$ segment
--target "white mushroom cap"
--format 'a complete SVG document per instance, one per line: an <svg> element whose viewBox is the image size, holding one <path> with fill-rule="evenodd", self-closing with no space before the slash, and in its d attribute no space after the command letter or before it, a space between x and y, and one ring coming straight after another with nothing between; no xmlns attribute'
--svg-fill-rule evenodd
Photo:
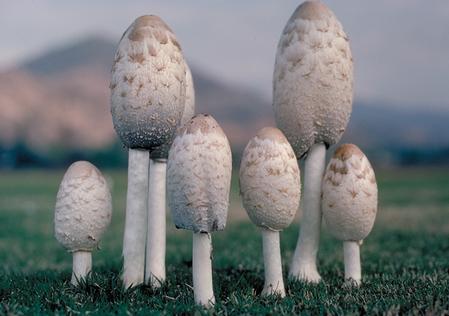
<svg viewBox="0 0 449 316"><path fill-rule="evenodd" d="M96 248L104 232L109 225L111 220L112 210L111 196L107 182L99 170L93 165L86 161L79 161L72 164L66 172L60 185L56 201L54 222L56 239L70 252L81 251L91 251Z"/></svg>
<svg viewBox="0 0 449 316"><path fill-rule="evenodd" d="M348 39L335 15L323 4L318 1L306 1L297 8L287 23L284 29L278 45L273 80L273 103L277 125L285 134L299 158L306 154L314 143L323 143L329 146L339 141L348 123L352 109L353 87L353 64Z"/></svg>
<svg viewBox="0 0 449 316"><path fill-rule="evenodd" d="M297 161L292 148L283 134L279 129L271 127L267 127L260 130L255 137L250 140L243 153L240 169L240 191L242 196L243 204L251 220L257 225L271 230L278 231L282 230L288 226L292 221L299 206L300 196L300 173Z"/></svg>
<svg viewBox="0 0 449 316"><path fill-rule="evenodd" d="M130 148L140 148L152 150L166 143L170 143L181 118L184 108L186 89L186 68L180 45L172 31L159 17L151 15L137 18L124 34L121 39L116 53L112 70L111 89L111 110L115 129L124 144Z"/></svg>
<svg viewBox="0 0 449 316"><path fill-rule="evenodd" d="M210 232L224 229L226 223L229 201L230 184L232 171L232 161L230 145L226 136L221 128L212 116L205 114L199 114L194 117L181 128L180 128L170 149L167 167L167 190L169 206L172 213L172 217L176 227L191 230L195 232Z"/></svg>
<svg viewBox="0 0 449 316"><path fill-rule="evenodd" d="M337 149L334 154L327 167L324 177L322 188L322 206L324 218L328 228L335 237L343 241L359 241L364 239L370 232L374 223L377 211L378 191L374 172L367 158L358 147L352 144L344 144Z"/></svg>

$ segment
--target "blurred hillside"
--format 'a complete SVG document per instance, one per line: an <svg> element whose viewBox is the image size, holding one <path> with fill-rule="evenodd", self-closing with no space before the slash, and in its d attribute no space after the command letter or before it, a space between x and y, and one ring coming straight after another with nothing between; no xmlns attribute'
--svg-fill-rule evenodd
<svg viewBox="0 0 449 316"><path fill-rule="evenodd" d="M75 44L58 48L0 74L0 167L47 166L62 166L76 159L88 159L102 166L120 166L126 164L126 152L121 146L113 130L109 108L109 84L110 68L116 44L105 39L92 37ZM343 140L356 143L369 153L371 160L377 164L388 165L449 163L449 112L434 112L414 107L372 104L364 102L356 102L350 124ZM274 124L270 100L265 100L243 87L234 86L221 82L219 74L210 74L191 65L196 90L197 112L207 112L213 115L225 129L236 154L240 152L248 140L260 127Z"/></svg>

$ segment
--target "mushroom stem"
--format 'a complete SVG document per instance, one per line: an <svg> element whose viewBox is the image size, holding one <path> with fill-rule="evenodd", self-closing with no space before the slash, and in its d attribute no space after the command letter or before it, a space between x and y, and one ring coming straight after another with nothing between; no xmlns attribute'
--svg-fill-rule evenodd
<svg viewBox="0 0 449 316"><path fill-rule="evenodd" d="M143 283L144 279L145 255L147 208L148 180L149 152L145 150L131 149L130 147L129 151L128 174L128 182L126 208L125 230L124 235L123 249L124 265L122 278L124 283L125 288Z"/></svg>
<svg viewBox="0 0 449 316"><path fill-rule="evenodd" d="M193 233L193 240L192 267L194 294L195 304L202 305L208 308L213 306L215 303L215 299L213 290L212 273L212 250L211 237L209 233Z"/></svg>
<svg viewBox="0 0 449 316"><path fill-rule="evenodd" d="M321 223L322 214L321 209L321 187L325 166L325 158L326 148L324 144L320 143L312 146L305 161L305 175L303 196L302 201L303 209L303 213L298 241L295 251L290 269L290 277L314 283L318 283L321 278L317 270L316 261L319 246Z"/></svg>
<svg viewBox="0 0 449 316"><path fill-rule="evenodd" d="M80 280L85 278L91 271L92 267L92 259L91 252L87 251L76 251L74 252L73 253L73 266L71 282L73 285L77 286Z"/></svg>
<svg viewBox="0 0 449 316"><path fill-rule="evenodd" d="M282 273L282 266L280 250L279 231L273 231L268 229L262 228L263 248L264 263L265 275L265 282L264 287L262 291L262 295L278 295L285 298L285 291Z"/></svg>
<svg viewBox="0 0 449 316"><path fill-rule="evenodd" d="M148 214L147 238L146 245L145 278L145 282L154 288L158 288L165 280L166 275L165 268L166 236L166 160L156 160L150 159L149 174Z"/></svg>
<svg viewBox="0 0 449 316"><path fill-rule="evenodd" d="M349 283L354 284L352 285L359 286L361 283L361 275L360 252L360 247L359 242L355 241L343 241L344 255L345 279Z"/></svg>

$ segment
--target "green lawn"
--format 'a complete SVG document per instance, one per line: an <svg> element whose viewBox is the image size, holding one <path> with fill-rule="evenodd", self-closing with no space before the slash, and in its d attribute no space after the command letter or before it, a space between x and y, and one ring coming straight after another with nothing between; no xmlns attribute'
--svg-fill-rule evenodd
<svg viewBox="0 0 449 316"><path fill-rule="evenodd" d="M214 284L217 301L215 314L278 314L307 313L355 314L406 313L420 314L449 312L449 170L420 169L383 172L378 175L380 203L378 217L373 231L362 246L363 286L357 290L343 287L342 245L327 234L324 226L319 257L320 269L324 282L315 286L290 281L286 282L288 296L284 299L258 297L263 285L263 269L261 239L257 229L250 223L240 205L236 180L233 186L230 216L226 230L213 234L214 252ZM55 197L63 172L47 171L23 171L13 173L0 172L0 314L86 313L101 314L120 313L145 314L165 312L169 314L207 312L193 305L193 294L191 286L191 243L190 232L176 230L169 220L167 254L167 283L162 289L155 291L143 286L130 291L123 291L118 277L121 267L121 254L126 186L126 172L105 172L113 187L114 206L113 221L101 244L102 249L94 254L94 275L78 289L70 285L71 257L53 238L53 210ZM285 275L297 239L298 219L281 236Z"/></svg>

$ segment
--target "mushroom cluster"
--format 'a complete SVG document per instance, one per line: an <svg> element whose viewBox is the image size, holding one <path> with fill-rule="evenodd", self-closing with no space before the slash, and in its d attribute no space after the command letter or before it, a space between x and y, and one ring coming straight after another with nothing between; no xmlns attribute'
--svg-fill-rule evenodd
<svg viewBox="0 0 449 316"><path fill-rule="evenodd" d="M319 243L322 213L330 233L343 242L346 280L355 285L361 285L360 245L372 229L377 211L377 186L374 172L367 158L356 145L346 144L338 147L325 170L326 151L329 146L338 143L348 123L352 109L353 85L353 65L348 39L335 15L320 1L306 1L297 8L285 26L278 45L273 78L273 104L277 128L264 127L250 140L243 153L239 176L242 201L251 221L260 228L262 235L265 273L265 283L261 294L285 297L279 232L290 225L300 204L301 186L298 159L305 159L305 177L302 204L303 215L300 232L289 274L292 278L312 282L321 281L316 262ZM123 244L123 283L126 289L144 282L156 289L165 281L166 221L166 193L175 227L193 231L192 274L195 303L207 307L215 305L212 277L212 246L211 233L226 228L232 170L232 156L229 142L224 132L212 116L205 114L195 115L195 97L192 76L175 35L166 23L156 15L138 17L124 33L118 45L112 69L111 88L111 111L114 128L129 153L125 228ZM76 284L90 273L92 266L91 254L111 220L111 195L106 181L98 169L88 162L80 161L71 165L61 182L55 208L55 237L73 256L73 271L71 283Z"/></svg>
<svg viewBox="0 0 449 316"><path fill-rule="evenodd" d="M300 233L290 269L290 277L311 282L318 282L321 278L316 264L321 224L321 209L320 205L321 183L325 165L326 148L338 142L346 128L352 110L353 84L353 69L351 52L348 39L335 15L320 1L306 1L297 8L286 24L278 44L273 79L273 104L277 126L282 130L291 144L298 159L305 157L305 177L302 204L303 214Z"/></svg>

